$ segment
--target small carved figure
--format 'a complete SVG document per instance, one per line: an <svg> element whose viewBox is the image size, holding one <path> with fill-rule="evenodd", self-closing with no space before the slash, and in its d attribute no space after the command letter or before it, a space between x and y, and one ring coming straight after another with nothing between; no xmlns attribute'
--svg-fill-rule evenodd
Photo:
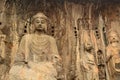
<svg viewBox="0 0 120 80"><path fill-rule="evenodd" d="M102 50L98 50L97 52L98 58L98 64L99 76L99 80L106 80L106 78L105 65L104 56Z"/></svg>
<svg viewBox="0 0 120 80"><path fill-rule="evenodd" d="M60 56L59 56L57 48L55 39L54 38L50 36L45 34L47 31L47 17L42 13L37 13L37 14L33 16L32 20L32 24L34 27L34 33L32 34L27 34L24 36L23 36L17 53L14 64L12 67L10 71L10 80L58 80L56 79L57 75L57 71L55 67L58 63L60 60Z"/></svg>
<svg viewBox="0 0 120 80"><path fill-rule="evenodd" d="M9 70L10 64L10 59L7 53L6 48L5 42L6 36L7 35L1 34L0 35L0 80L5 80L6 77Z"/></svg>
<svg viewBox="0 0 120 80"><path fill-rule="evenodd" d="M106 80L105 67L104 65L100 65L102 66L98 66L99 74L99 80Z"/></svg>
<svg viewBox="0 0 120 80"><path fill-rule="evenodd" d="M84 72L84 80L98 80L98 69L94 59L94 55L93 48L91 41L88 35L84 35L87 37L85 37L84 46L84 55L81 61L82 61L82 65L81 63L83 74Z"/></svg>
<svg viewBox="0 0 120 80"><path fill-rule="evenodd" d="M120 74L120 43L119 39L120 41L118 33L115 31L109 31L108 36L108 43L109 41L107 48L106 47L107 53L107 61L106 62L108 63L108 67L110 75L110 80L119 80L120 79L119 75L120 76L119 72Z"/></svg>
<svg viewBox="0 0 120 80"><path fill-rule="evenodd" d="M2 35L0 35L0 79L4 78L6 69L6 65L4 64L5 54L5 46L4 39L5 41L5 37L2 33Z"/></svg>

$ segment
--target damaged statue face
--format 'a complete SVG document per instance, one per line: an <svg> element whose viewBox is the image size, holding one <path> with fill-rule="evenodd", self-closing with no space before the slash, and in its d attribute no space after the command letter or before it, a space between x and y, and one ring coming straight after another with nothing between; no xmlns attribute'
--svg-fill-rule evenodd
<svg viewBox="0 0 120 80"><path fill-rule="evenodd" d="M117 33L118 32L112 31L109 33L108 40L109 38L109 44L118 43L119 43L119 37Z"/></svg>
<svg viewBox="0 0 120 80"><path fill-rule="evenodd" d="M86 50L89 51L93 49L93 47L91 41L85 41L84 45Z"/></svg>

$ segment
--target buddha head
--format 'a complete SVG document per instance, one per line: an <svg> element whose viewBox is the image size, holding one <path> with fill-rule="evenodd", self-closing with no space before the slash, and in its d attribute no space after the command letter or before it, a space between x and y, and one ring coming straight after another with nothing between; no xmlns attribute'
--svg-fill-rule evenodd
<svg viewBox="0 0 120 80"><path fill-rule="evenodd" d="M41 31L46 32L47 30L47 18L48 20L47 16L44 15L46 14L44 14L40 12L36 14L32 17L32 23L34 27L35 31Z"/></svg>

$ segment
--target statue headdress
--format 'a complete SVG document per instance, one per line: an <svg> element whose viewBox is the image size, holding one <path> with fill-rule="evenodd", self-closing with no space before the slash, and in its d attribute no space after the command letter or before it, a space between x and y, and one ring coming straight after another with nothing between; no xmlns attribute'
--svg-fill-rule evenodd
<svg viewBox="0 0 120 80"><path fill-rule="evenodd" d="M44 14L44 13L40 12L36 14L32 17L31 22L32 22L37 18L42 18L48 20L47 16Z"/></svg>

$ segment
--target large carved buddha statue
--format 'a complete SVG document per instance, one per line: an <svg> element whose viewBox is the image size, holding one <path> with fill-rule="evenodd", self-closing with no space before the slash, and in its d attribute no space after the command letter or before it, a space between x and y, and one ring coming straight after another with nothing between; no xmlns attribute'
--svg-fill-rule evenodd
<svg viewBox="0 0 120 80"><path fill-rule="evenodd" d="M21 41L20 44L15 60L14 64L10 71L10 80L56 80L57 72L55 67L56 63L60 60L60 56L59 56L57 48L55 39L52 37L48 35L46 35L47 27L47 17L42 13L37 13L37 14L33 16L32 21L32 25L34 28L34 33L23 36Z"/></svg>

